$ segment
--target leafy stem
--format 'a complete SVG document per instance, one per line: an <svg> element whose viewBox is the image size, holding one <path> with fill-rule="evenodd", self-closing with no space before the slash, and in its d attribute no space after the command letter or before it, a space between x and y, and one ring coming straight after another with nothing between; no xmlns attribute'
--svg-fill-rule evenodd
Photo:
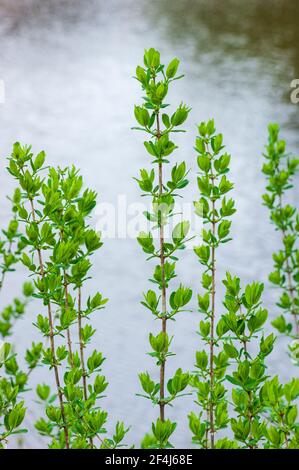
<svg viewBox="0 0 299 470"><path fill-rule="evenodd" d="M135 178L144 195L152 197L152 212L145 212L145 216L149 222L153 224L153 230L158 230L159 248L156 248L152 232L147 233L141 232L137 239L143 250L147 254L149 259L155 259L159 260L151 280L158 288L161 294L157 296L153 289L144 294L143 305L150 310L155 318L161 320L161 329L157 335L150 333L149 338L151 349L150 356L156 359L156 363L159 368L159 383L155 382L147 372L138 374L144 392L143 396L159 407L159 417L156 422L152 424L152 435L146 435L142 443L143 447L163 448L171 446L169 439L177 424L165 418L165 407L171 405L175 398L182 396L181 392L188 386L189 374L177 369L175 375L166 382L165 369L167 358L174 355L169 350L172 339L167 334L167 319L174 320L178 313L184 311L183 307L190 301L192 294L191 290L180 285L178 289L167 296L170 281L176 277L175 266L177 259L173 254L178 250L184 248L190 224L185 221L178 223L173 229L171 242L165 239L164 228L174 215L174 209L176 192L188 184L185 161L172 167L170 180L165 182L164 173L164 165L169 163L168 157L174 152L176 146L170 139L170 133L176 131L187 118L189 110L185 105L181 104L171 116L163 111L167 106L164 102L170 84L176 75L179 63L178 59L173 59L165 70L165 66L160 62L160 53L152 48L145 51L144 58L145 68L137 65L136 76L146 94L144 106L135 106L134 113L140 128L153 138L149 141L145 141L144 145L147 151L153 159L152 164L157 166L157 176L154 167L149 171L145 169L140 169L140 179ZM166 397L166 388L170 395Z"/></svg>
<svg viewBox="0 0 299 470"><path fill-rule="evenodd" d="M64 405L63 398L62 388L61 387L57 362L54 335L54 330L52 310L50 300L47 303L47 308L49 324L49 334L50 344L53 362L53 366L55 378L56 385L60 407L63 424L63 429L64 431L66 448L69 449L69 436ZM45 278L44 265L41 250L40 248L36 248L37 252L39 261L40 273L41 278L44 282ZM36 224L36 216L33 198L28 194L28 198L30 203L32 219Z"/></svg>

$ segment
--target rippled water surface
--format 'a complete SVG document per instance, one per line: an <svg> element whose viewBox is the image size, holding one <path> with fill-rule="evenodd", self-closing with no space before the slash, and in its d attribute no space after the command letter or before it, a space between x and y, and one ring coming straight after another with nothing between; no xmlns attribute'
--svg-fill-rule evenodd
<svg viewBox="0 0 299 470"><path fill-rule="evenodd" d="M0 77L6 83L6 103L0 106L0 128L1 156L7 155L16 140L32 144L35 150L46 149L50 164L67 165L73 162L81 169L87 183L98 191L101 200L115 204L118 194L126 195L128 202L139 201L139 192L132 179L140 167L147 166L149 162L143 148L141 135L130 130L134 123L132 105L140 100L140 91L132 77L137 63L141 61L144 47L158 47L165 61L178 55L185 78L172 87L171 100L176 106L182 99L192 106L187 133L178 139L180 146L176 159L185 159L190 167L195 169L193 146L196 122L214 116L218 127L224 134L228 150L232 155L232 173L238 210L233 223L233 241L221 249L218 268L219 279L229 269L242 277L243 282L258 280L267 282L267 275L271 268L271 253L279 244L279 238L268 222L268 215L261 203L264 181L260 173L262 149L266 140L266 126L269 121L279 121L292 152L299 148L299 105L290 104L290 82L299 76L299 2L295 1L185 0L160 1L102 0L0 0ZM113 420L122 419L132 426L128 441L138 443L157 411L146 401L133 395L140 390L136 373L145 369L156 372L153 362L147 355L147 333L158 328L139 302L142 293L147 287L151 269L134 239L108 240L96 257L90 291L98 289L110 298L107 308L96 315L97 345L106 355L105 371L111 385L104 404ZM198 313L185 313L171 328L175 335L174 348L178 358L169 361L168 373L179 365L190 369L198 342L195 332L199 319ZM32 323L40 308L39 304L32 304L26 318L16 325L14 340L20 353L31 338L38 339ZM200 268L190 250L185 252L178 268L181 279L195 288L199 285ZM286 356L284 341L278 340L270 368L271 372L278 372L285 381L294 373ZM2 222L8 218L8 207L3 196L11 191L13 186L4 169L6 160L2 157L0 170ZM186 411L194 407L191 398L182 398L168 414L183 425L186 421ZM22 279L22 272L18 272L6 289L1 302L2 306L16 294L16 283ZM264 298L271 315L275 315L277 293L268 286ZM177 431L176 446L189 447L190 435ZM24 437L23 446L44 445L40 437ZM32 394L30 417L31 423L40 414ZM185 201L193 201L195 186L194 180L185 191ZM45 377L45 371L41 370L32 375L32 384ZM299 201L297 188L292 201Z"/></svg>

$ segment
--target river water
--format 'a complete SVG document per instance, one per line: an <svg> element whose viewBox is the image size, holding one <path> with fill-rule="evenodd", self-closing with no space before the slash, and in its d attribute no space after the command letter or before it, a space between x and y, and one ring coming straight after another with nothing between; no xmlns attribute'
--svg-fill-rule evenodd
<svg viewBox="0 0 299 470"><path fill-rule="evenodd" d="M68 0L0 0L0 79L4 80L6 91L5 103L0 105L1 165L1 218L4 223L8 216L8 204L3 197L13 189L13 184L4 171L5 158L15 140L32 144L35 151L45 149L50 164L63 166L73 163L80 168L87 184L97 190L101 201L115 205L120 194L130 203L140 201L138 188L132 179L141 167L148 167L149 161L142 144L142 135L129 130L134 123L132 110L134 103L140 102L140 89L132 78L137 63L141 62L144 48L158 47L165 62L175 56L181 58L181 69L187 76L174 85L170 95L170 101L176 105L183 100L192 106L186 134L179 136L177 159L184 159L190 168L195 170L193 144L197 122L213 116L232 157L231 177L235 184L234 194L238 211L233 220L233 241L221 248L218 261L218 292L222 292L220 280L228 269L241 277L243 283L258 280L266 283L264 302L273 317L277 312L275 305L278 293L267 284L267 276L272 267L271 254L279 245L279 238L268 221L268 213L261 203L264 181L260 171L268 121L279 121L290 150L294 152L299 148L299 106L290 102L290 82L299 77L299 3L295 0L242 1L238 0L171 0L134 1ZM95 315L97 347L107 356L104 370L110 383L108 394L103 403L110 415L109 428L118 418L132 426L127 441L138 445L157 411L145 400L134 395L140 391L136 373L146 369L155 374L157 370L151 358L146 356L148 331L157 331L158 326L140 304L142 292L148 288L152 267L132 238L108 239L96 256L90 291L99 290L110 299L106 309ZM169 360L168 374L178 367L192 368L194 352L199 346L196 331L199 313L184 313L170 329L175 335L173 348L177 356ZM188 447L191 441L186 427L188 410L196 409L191 397L182 399L167 413L179 423L174 442L178 447ZM17 323L13 339L20 354L31 339L38 340L38 335L31 323L40 309L39 304L33 303L24 319ZM190 250L186 250L178 267L180 280L198 290L201 268ZM287 356L285 342L279 338L269 367L270 373L278 373L285 381L296 373ZM23 272L18 270L13 280L8 279L1 305L7 303L16 293L16 284L22 280ZM46 445L39 436L26 435L18 445L29 447ZM39 414L33 393L29 393L29 427ZM184 192L185 200L191 202L196 196L195 177ZM46 377L46 372L41 369L32 375L32 385ZM292 202L298 201L297 186L293 193ZM217 313L221 315L221 300Z"/></svg>

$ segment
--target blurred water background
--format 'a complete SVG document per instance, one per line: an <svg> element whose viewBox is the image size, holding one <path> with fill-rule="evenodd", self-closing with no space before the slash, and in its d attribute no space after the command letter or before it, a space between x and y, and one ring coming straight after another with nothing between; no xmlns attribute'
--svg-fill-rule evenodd
<svg viewBox="0 0 299 470"><path fill-rule="evenodd" d="M150 162L142 145L143 136L130 130L134 123L133 104L140 102L140 89L132 78L137 64L141 62L144 48L158 47L165 62L175 56L181 58L181 70L187 76L173 86L169 100L176 106L182 100L192 106L186 134L178 136L180 147L174 158L179 161L185 159L189 167L195 170L195 158L193 147L197 122L214 116L219 131L223 132L227 150L233 155L231 176L235 184L234 194L238 210L233 220L233 241L220 249L218 264L218 290L222 291L220 280L228 269L242 277L243 283L257 280L266 282L264 302L273 317L276 313L277 292L268 285L267 276L272 267L271 253L281 242L268 220L268 214L261 201L265 181L260 171L268 121L279 121L290 150L296 153L299 147L299 106L290 103L290 82L299 76L299 4L297 0L211 0L207 1L197 0L108 0L0 0L0 77L6 83L6 103L0 106L0 143L1 225L8 219L9 204L3 196L12 192L13 183L5 171L5 156L9 154L13 141L31 143L35 151L45 149L50 164L63 166L73 163L82 170L86 184L98 190L100 200L115 204L119 193L126 195L128 203L139 201L139 190L132 179L141 167L148 167ZM148 331L157 331L158 326L140 304L142 292L146 290L153 266L148 262L134 239L108 240L96 256L92 279L89 284L90 293L100 289L110 300L106 309L96 314L96 345L107 357L104 369L110 384L103 406L110 412L109 428L118 418L133 426L127 440L138 445L157 412L147 401L134 395L140 389L136 373L146 369L154 373L158 372L152 360L146 355ZM199 319L193 297L194 313L182 314L170 329L175 335L173 347L177 357L170 359L167 368L168 375L178 367L191 368L199 339L195 333ZM37 340L39 336L32 324L41 307L38 303L32 303L25 318L16 324L13 340L21 355L29 340ZM183 398L167 413L179 423L174 443L180 447L190 447L190 437L187 431L187 412L195 407L192 398ZM187 249L178 265L180 280L198 290L201 269L191 251ZM269 367L270 373L278 373L285 381L296 373L287 356L285 342L279 338ZM25 272L21 270L8 280L0 302L3 307L17 293ZM26 447L45 446L44 440L35 434L23 436L21 443L12 443ZM34 400L34 393L30 391L27 424L31 425L41 412ZM31 377L31 386L47 378L47 371L39 368ZM191 184L184 191L185 201L193 201L196 188L194 175ZM298 205L297 185L291 200ZM223 311L218 303L218 316Z"/></svg>

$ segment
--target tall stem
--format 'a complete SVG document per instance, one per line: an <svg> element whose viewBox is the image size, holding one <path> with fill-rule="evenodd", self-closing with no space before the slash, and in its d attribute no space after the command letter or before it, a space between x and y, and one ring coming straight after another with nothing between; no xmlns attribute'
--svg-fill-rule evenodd
<svg viewBox="0 0 299 470"><path fill-rule="evenodd" d="M249 427L250 431L249 432L248 439L250 442L253 437L252 432L252 423L253 419L252 410L252 404L253 406L252 400L253 396L252 395L252 391L247 391L248 399L248 415ZM251 444L249 444L249 449L253 449L256 447Z"/></svg>
<svg viewBox="0 0 299 470"><path fill-rule="evenodd" d="M55 379L58 395L61 413L62 418L65 437L66 448L69 449L69 437L63 400L63 396L61 388L58 368L57 363L55 346L54 333L53 318L51 306L51 302L48 300L47 306L49 323L50 331L49 335L50 339L50 344L53 361L53 365L55 377ZM41 250L37 247L37 252L39 261L40 271L43 281L45 277L44 265ZM33 221L36 222L36 218L34 204L32 198L30 198L31 212Z"/></svg>
<svg viewBox="0 0 299 470"><path fill-rule="evenodd" d="M68 290L68 286L67 273L65 268L63 271L64 284L65 296L65 302L64 300L65 306L65 310L68 311L69 307ZM69 356L69 360L72 368L74 366L73 359L72 344L70 330L71 329L67 328L67 340ZM63 240L64 234L64 230L60 228L60 239Z"/></svg>
<svg viewBox="0 0 299 470"><path fill-rule="evenodd" d="M78 289L78 334L79 338L80 356L81 366L82 370L82 374L83 392L84 399L86 402L88 398L87 387L87 379L86 381L87 376L86 372L84 354L84 346L82 336L82 314L81 297L82 299L81 285ZM91 437L89 440L91 447L93 447L93 440Z"/></svg>
<svg viewBox="0 0 299 470"><path fill-rule="evenodd" d="M161 267L162 289L161 295L162 307L162 332L166 334L167 328L167 320L165 317L167 311L166 300L166 293L165 270L164 241L164 230L163 221L162 219L159 228L160 250L160 263ZM165 373L166 359L165 357L160 366L160 398L159 402L160 412L160 417L161 421L165 421L165 401L164 403L165 395ZM158 167L159 171L159 196L163 195L163 169L162 162L160 162ZM157 132L156 136L159 140L161 136L160 127L159 112L157 112L156 122L157 124Z"/></svg>
<svg viewBox="0 0 299 470"><path fill-rule="evenodd" d="M245 360L246 359L247 359L249 355L248 356L247 340L244 332L242 335L242 339L240 338L241 341L243 345L244 351ZM243 320L245 323L246 319L246 315L243 314L241 304L242 301L241 298L237 297L238 302L240 306L239 308L240 316Z"/></svg>
<svg viewBox="0 0 299 470"><path fill-rule="evenodd" d="M209 360L210 364L210 408L209 412L210 424L210 441L211 447L213 450L215 443L215 438L214 415L213 390L214 390L214 334L215 312L215 295L216 291L215 286L216 268L215 257L215 246L213 241L211 259L212 267L212 280L211 303L211 320L210 343L210 356ZM213 196L212 205L212 232L214 239L215 237L216 226L215 219L215 202ZM211 177L212 181L212 185L214 188L214 176L212 173Z"/></svg>
<svg viewBox="0 0 299 470"><path fill-rule="evenodd" d="M253 419L252 410L253 400L252 391L247 391L248 399L248 411L247 415L249 423L250 429L248 437L249 442L252 438L252 423ZM242 337L243 336L242 340L240 337L244 350L244 354L245 360L247 360L249 356L248 351L247 340L243 333ZM246 319L246 315L243 314L241 306L241 300L239 297L238 300L240 304L240 316L244 321L245 323ZM256 447L250 444L248 448L253 449Z"/></svg>

